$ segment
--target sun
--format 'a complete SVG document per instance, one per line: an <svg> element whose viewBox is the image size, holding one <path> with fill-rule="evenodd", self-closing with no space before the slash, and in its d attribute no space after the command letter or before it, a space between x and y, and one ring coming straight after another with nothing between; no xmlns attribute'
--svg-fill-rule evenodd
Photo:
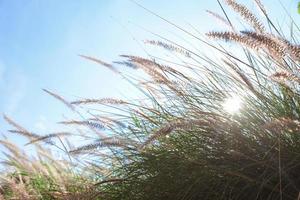
<svg viewBox="0 0 300 200"><path fill-rule="evenodd" d="M242 106L242 100L239 96L235 95L236 96L232 96L226 99L223 104L223 107L225 111L231 114L237 113L241 108Z"/></svg>

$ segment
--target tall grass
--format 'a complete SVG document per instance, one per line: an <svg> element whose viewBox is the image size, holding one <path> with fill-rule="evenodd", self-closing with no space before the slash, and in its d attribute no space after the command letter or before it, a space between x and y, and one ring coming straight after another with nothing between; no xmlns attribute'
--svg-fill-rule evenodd
<svg viewBox="0 0 300 200"><path fill-rule="evenodd" d="M289 38L274 25L262 3L258 0L254 1L264 16L262 20L245 6L233 0L225 0L225 4L240 15L242 21L248 24L246 30L241 30L231 22L226 12L224 17L209 10L209 13L228 26L230 30L220 31L213 30L205 35L211 39L192 34L179 26L159 16L163 20L172 25L184 34L189 34L207 47L201 52L192 50L167 39L163 41L148 40L146 43L166 50L177 56L176 61L164 59L154 56L147 58L131 55L122 55L120 60L110 64L89 56L82 57L105 66L129 81L145 95L144 99L134 101L108 98L102 99L78 99L70 102L55 93L45 90L78 114L81 118L60 122L68 127L73 125L75 130L71 133L60 132L43 135L31 133L6 116L6 120L16 129L10 131L28 137L30 145L36 145L39 151L43 143L58 148L66 153L65 160L59 161L48 155L43 155L47 152L44 148L36 161L21 154L9 141L1 141L10 152L7 156L6 164L12 168L12 172L4 175L2 194L8 198L35 199L184 199L300 199L300 117L299 72L300 48L298 44L299 29L293 29ZM242 101L241 107L236 113L231 113L224 109L224 103L233 98ZM80 146L67 145L67 138L77 134L91 143ZM127 66L144 74L141 79L122 73L121 66ZM236 53L232 53L222 41L236 44ZM205 53L208 47L217 55L217 59ZM223 9L224 4L219 2Z"/></svg>

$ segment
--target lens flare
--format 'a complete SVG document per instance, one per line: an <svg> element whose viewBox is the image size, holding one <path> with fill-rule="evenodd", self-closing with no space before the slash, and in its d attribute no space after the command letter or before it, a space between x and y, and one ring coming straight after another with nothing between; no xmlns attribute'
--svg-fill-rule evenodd
<svg viewBox="0 0 300 200"><path fill-rule="evenodd" d="M223 107L225 111L231 114L233 114L237 112L241 109L242 105L242 101L240 97L236 95L234 96L232 96L226 99L223 104Z"/></svg>

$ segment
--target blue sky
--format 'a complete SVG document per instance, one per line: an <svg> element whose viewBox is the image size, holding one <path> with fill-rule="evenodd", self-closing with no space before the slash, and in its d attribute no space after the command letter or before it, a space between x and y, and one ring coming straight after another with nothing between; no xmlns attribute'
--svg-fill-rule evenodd
<svg viewBox="0 0 300 200"><path fill-rule="evenodd" d="M95 98L121 96L131 94L125 82L108 70L77 56L79 53L100 58L109 61L116 60L119 54L132 54L145 55L141 46L143 39L158 39L138 26L140 26L169 37L174 38L181 33L128 0L25 0L0 0L0 113L5 113L29 129L41 132L48 132L54 128L56 122L61 120L63 114L68 114L67 109L53 98L42 92L41 88L46 88L56 92L69 99L75 99L79 97ZM208 0L141 0L139 2L146 7L186 28L190 28L187 23L193 24L199 31L204 32L218 27L216 22L205 13L206 9L220 12L217 2ZM278 1L266 1L269 10L273 13L280 23L285 23L286 19ZM283 3L291 13L296 13L297 0L288 0ZM1 117L0 122L0 133L4 133L8 127ZM241 2L251 2L251 0Z"/></svg>

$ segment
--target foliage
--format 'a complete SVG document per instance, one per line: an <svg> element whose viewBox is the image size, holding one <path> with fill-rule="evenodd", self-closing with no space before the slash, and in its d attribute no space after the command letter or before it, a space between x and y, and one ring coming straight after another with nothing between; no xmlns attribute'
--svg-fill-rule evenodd
<svg viewBox="0 0 300 200"><path fill-rule="evenodd" d="M62 132L49 134L45 136L31 133L6 116L5 119L16 129L11 131L27 137L30 144L38 146L43 143L59 148L66 152L63 166L56 160L39 158L37 163L23 156L13 148L11 143L4 143L13 156L8 155L8 162L21 177L28 177L25 182L16 175L9 179L9 174L3 178L10 184L3 192L8 196L16 196L23 199L40 198L77 199L178 199L298 199L300 190L300 178L298 174L300 167L300 120L299 70L300 52L297 37L299 29L292 29L289 38L281 32L282 28L274 25L260 0L254 0L265 19L260 19L245 6L233 0L225 0L226 4L238 14L249 25L246 30L238 31L240 27L234 25L225 11L225 18L211 11L208 12L227 26L229 31L213 31L205 34L211 39L234 43L237 47L233 52L222 42L218 43L193 34L163 18L167 22L204 45L202 51L191 49L172 40L158 41L147 41L146 44L157 46L166 50L175 58L171 60L155 56L147 58L129 55L122 55L122 60L110 64L89 56L82 57L102 65L128 80L145 95L145 99L137 101L107 98L103 99L81 99L71 102L56 94L47 90L45 91L63 103L80 116L80 120L75 119L59 122L66 126L75 126L73 133ZM224 110L224 101L232 98L239 98L242 102L242 108L234 114ZM64 144L69 142L60 138L78 135L84 140L91 140L90 143L76 147ZM119 71L120 66L127 66L134 70L142 70L143 76L138 77L130 76ZM61 146L56 145L55 140L61 141ZM38 162L39 168L31 170ZM58 195L54 196L52 190L58 191ZM110 110L109 115L105 111L107 106ZM209 47L213 55L207 53ZM23 191L25 195L21 196L19 191Z"/></svg>

